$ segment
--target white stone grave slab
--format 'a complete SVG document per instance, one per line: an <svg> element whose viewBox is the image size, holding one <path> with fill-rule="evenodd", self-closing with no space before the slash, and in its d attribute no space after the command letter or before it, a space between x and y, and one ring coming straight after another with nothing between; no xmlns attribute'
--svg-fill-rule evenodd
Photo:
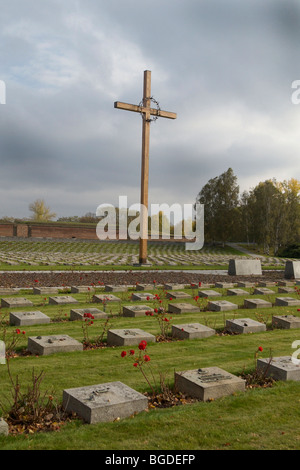
<svg viewBox="0 0 300 470"><path fill-rule="evenodd" d="M257 295L271 295L275 293L273 290L263 287L258 287L260 288L255 288L254 293L252 294Z"/></svg>
<svg viewBox="0 0 300 470"><path fill-rule="evenodd" d="M230 295L237 296L242 295L240 296L249 295L249 292L246 291L242 289L238 288L234 289L228 289L227 292L228 297Z"/></svg>
<svg viewBox="0 0 300 470"><path fill-rule="evenodd" d="M108 317L107 313L96 308L86 308L82 309L72 309L70 312L70 320L72 321L83 320L85 315L86 314L90 313L94 318L95 319L104 319L108 318Z"/></svg>
<svg viewBox="0 0 300 470"><path fill-rule="evenodd" d="M258 286L259 287L267 287L276 286L276 282L274 281L259 281Z"/></svg>
<svg viewBox="0 0 300 470"><path fill-rule="evenodd" d="M59 290L58 287L34 287L33 290L33 294L36 295L43 295L54 294L58 294Z"/></svg>
<svg viewBox="0 0 300 470"><path fill-rule="evenodd" d="M239 319L232 319L226 320L226 327L229 331L242 334L245 333L254 333L259 332L266 331L266 325L264 324L249 318L241 318L243 319L237 318Z"/></svg>
<svg viewBox="0 0 300 470"><path fill-rule="evenodd" d="M193 297L189 294L184 292L177 291L175 291L171 293L169 292L167 292L166 296L168 300L173 299L190 299Z"/></svg>
<svg viewBox="0 0 300 470"><path fill-rule="evenodd" d="M178 290L185 289L185 284L165 284L164 287L167 290Z"/></svg>
<svg viewBox="0 0 300 470"><path fill-rule="evenodd" d="M208 289L209 290L200 290L198 291L198 295L201 297L221 297L222 295L222 294L216 291Z"/></svg>
<svg viewBox="0 0 300 470"><path fill-rule="evenodd" d="M300 261L286 261L285 268L284 277L287 279L299 279L300 277Z"/></svg>
<svg viewBox="0 0 300 470"><path fill-rule="evenodd" d="M136 301L150 301L155 299L155 297L153 294L146 292L143 292L139 293L133 293L131 297L131 300Z"/></svg>
<svg viewBox="0 0 300 470"><path fill-rule="evenodd" d="M238 287L250 288L255 287L255 283L254 282L244 281L241 281L237 282L237 284Z"/></svg>
<svg viewBox="0 0 300 470"><path fill-rule="evenodd" d="M272 303L267 301L263 299L245 299L244 302L244 308L254 309L259 308L268 308L272 307Z"/></svg>
<svg viewBox="0 0 300 470"><path fill-rule="evenodd" d="M200 308L198 306L188 303L175 303L171 304L172 303L168 304L168 312L171 313L181 314L182 313L198 313L200 312Z"/></svg>
<svg viewBox="0 0 300 470"><path fill-rule="evenodd" d="M19 326L24 326L42 324L46 324L50 323L50 318L46 315L43 313L39 311L32 311L28 312L10 312L10 325Z"/></svg>
<svg viewBox="0 0 300 470"><path fill-rule="evenodd" d="M83 351L83 344L67 335L56 335L54 336L46 336L28 337L28 350L33 354L44 355L48 355L60 352Z"/></svg>
<svg viewBox="0 0 300 470"><path fill-rule="evenodd" d="M49 304L54 305L62 305L78 303L78 300L75 299L71 296L66 296L60 295L62 296L49 297Z"/></svg>
<svg viewBox="0 0 300 470"><path fill-rule="evenodd" d="M200 339L208 337L213 335L217 332L215 330L204 325L197 323L191 323L193 324L172 325L172 336L181 339L188 339L190 340L195 339Z"/></svg>
<svg viewBox="0 0 300 470"><path fill-rule="evenodd" d="M278 306L299 306L300 304L300 299L298 299L291 297L276 297L275 301L275 305Z"/></svg>
<svg viewBox="0 0 300 470"><path fill-rule="evenodd" d="M105 291L108 292L127 292L128 290L128 286L124 285L106 285L105 287Z"/></svg>
<svg viewBox="0 0 300 470"><path fill-rule="evenodd" d="M112 382L102 384L63 390L63 407L68 412L74 412L83 419L86 423L91 424L102 422L110 422L131 416L147 409L148 403L147 397L129 387L121 382Z"/></svg>
<svg viewBox="0 0 300 470"><path fill-rule="evenodd" d="M145 316L146 314L146 312L154 312L154 309L148 306L144 305L137 305L131 306L123 306L123 316L126 317L138 317Z"/></svg>
<svg viewBox="0 0 300 470"><path fill-rule="evenodd" d="M286 294L291 293L295 293L295 289L292 287L287 286L285 287L278 287L278 293L284 293Z"/></svg>
<svg viewBox="0 0 300 470"><path fill-rule="evenodd" d="M210 311L227 311L234 310L238 309L238 305L224 300L220 300L222 301L210 301L208 304L207 309Z"/></svg>
<svg viewBox="0 0 300 470"><path fill-rule="evenodd" d="M287 286L291 287L295 286L295 282L291 281L284 280L280 280L279 282L278 280L278 286L284 286L289 287Z"/></svg>
<svg viewBox="0 0 300 470"><path fill-rule="evenodd" d="M95 288L91 286L71 286L71 293L93 293L95 290Z"/></svg>
<svg viewBox="0 0 300 470"><path fill-rule="evenodd" d="M32 307L33 305L33 303L29 300L25 298L22 298L19 297L15 298L2 298L1 301L1 307L6 308L17 308Z"/></svg>
<svg viewBox="0 0 300 470"><path fill-rule="evenodd" d="M282 380L284 381L289 380L300 381L300 364L295 364L292 360L292 356L280 356L282 357L269 358L257 359L257 368L266 372L266 377L272 377L276 380Z"/></svg>
<svg viewBox="0 0 300 470"><path fill-rule="evenodd" d="M110 346L119 346L138 345L141 341L145 341L148 343L157 341L156 340L155 336L151 334L140 329L119 329L109 330L107 334L107 344Z"/></svg>
<svg viewBox="0 0 300 470"><path fill-rule="evenodd" d="M155 286L153 285L155 284L138 284L140 283L136 284L136 290L139 291L144 291L153 290Z"/></svg>
<svg viewBox="0 0 300 470"><path fill-rule="evenodd" d="M234 288L234 283L222 282L216 282L215 285L216 288Z"/></svg>
<svg viewBox="0 0 300 470"><path fill-rule="evenodd" d="M93 298L93 302L99 303L114 302L120 302L121 300L119 297L115 296L112 294L100 294L98 295L94 295Z"/></svg>
<svg viewBox="0 0 300 470"><path fill-rule="evenodd" d="M272 322L273 326L278 327L285 329L295 329L300 328L300 317L299 317L292 315L284 315L280 316L275 314L272 318Z"/></svg>
<svg viewBox="0 0 300 470"><path fill-rule="evenodd" d="M209 368L199 369L175 373L175 382L178 391L186 394L189 396L197 398L203 401L206 401L223 397L223 396L227 396L240 391L245 391L245 381L237 376L233 375L218 367L207 367Z"/></svg>
<svg viewBox="0 0 300 470"><path fill-rule="evenodd" d="M8 288L0 287L0 295L9 295L18 294L18 293L20 290L20 288Z"/></svg>

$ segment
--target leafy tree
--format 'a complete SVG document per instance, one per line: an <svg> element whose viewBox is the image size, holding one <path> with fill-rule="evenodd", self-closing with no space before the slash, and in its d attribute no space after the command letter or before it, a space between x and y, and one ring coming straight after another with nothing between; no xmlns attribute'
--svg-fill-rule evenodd
<svg viewBox="0 0 300 470"><path fill-rule="evenodd" d="M29 206L29 210L33 213L32 220L38 222L47 222L55 218L56 214L52 212L51 211L49 207L45 204L44 200L40 199L37 199L37 200L30 204Z"/></svg>

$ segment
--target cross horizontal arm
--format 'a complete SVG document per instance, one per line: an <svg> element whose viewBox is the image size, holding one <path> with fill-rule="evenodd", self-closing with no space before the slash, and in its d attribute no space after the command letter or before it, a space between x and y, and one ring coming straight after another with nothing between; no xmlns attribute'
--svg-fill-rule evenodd
<svg viewBox="0 0 300 470"><path fill-rule="evenodd" d="M150 112L151 115L170 119L176 119L178 114L170 112L156 109L152 108L141 107L136 105L125 103L118 101L114 103L114 107L118 109L121 109L134 112L143 113Z"/></svg>

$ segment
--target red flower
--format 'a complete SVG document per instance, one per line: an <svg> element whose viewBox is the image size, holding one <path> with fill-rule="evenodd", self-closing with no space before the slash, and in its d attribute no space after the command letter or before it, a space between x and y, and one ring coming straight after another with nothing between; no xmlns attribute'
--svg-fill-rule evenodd
<svg viewBox="0 0 300 470"><path fill-rule="evenodd" d="M158 313L158 309L156 307L154 310L155 313Z"/></svg>
<svg viewBox="0 0 300 470"><path fill-rule="evenodd" d="M150 297L148 295L146 300L149 301L150 299Z"/></svg>
<svg viewBox="0 0 300 470"><path fill-rule="evenodd" d="M261 352L263 351L263 348L261 346L257 349Z"/></svg>
<svg viewBox="0 0 300 470"><path fill-rule="evenodd" d="M130 355L134 355L135 353L135 351L134 350L130 350Z"/></svg>
<svg viewBox="0 0 300 470"><path fill-rule="evenodd" d="M169 301L170 299L170 301L174 299L171 297L170 297Z"/></svg>
<svg viewBox="0 0 300 470"><path fill-rule="evenodd" d="M21 333L20 329L16 329L16 334L20 335L19 334Z"/></svg>
<svg viewBox="0 0 300 470"><path fill-rule="evenodd" d="M26 335L26 332L24 331L21 332L23 333L21 334Z"/></svg>
<svg viewBox="0 0 300 470"><path fill-rule="evenodd" d="M139 347L138 345L139 350L145 350L147 346L147 342L143 340L143 341L140 342Z"/></svg>
<svg viewBox="0 0 300 470"><path fill-rule="evenodd" d="M122 351L121 356L122 358L126 356L127 354L127 352L126 351Z"/></svg>
<svg viewBox="0 0 300 470"><path fill-rule="evenodd" d="M135 362L133 365L134 367L138 367L138 363Z"/></svg>
<svg viewBox="0 0 300 470"><path fill-rule="evenodd" d="M199 283L199 287L201 287L202 283L200 281Z"/></svg>
<svg viewBox="0 0 300 470"><path fill-rule="evenodd" d="M35 284L36 283L40 282L38 280L34 280Z"/></svg>
<svg viewBox="0 0 300 470"><path fill-rule="evenodd" d="M147 355L145 355L144 358L145 362L149 362L150 361L150 357Z"/></svg>

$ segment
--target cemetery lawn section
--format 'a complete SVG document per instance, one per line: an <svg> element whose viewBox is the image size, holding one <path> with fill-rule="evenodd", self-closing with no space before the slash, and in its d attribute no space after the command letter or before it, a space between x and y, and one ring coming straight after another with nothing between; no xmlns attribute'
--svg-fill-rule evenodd
<svg viewBox="0 0 300 470"><path fill-rule="evenodd" d="M66 423L56 431L0 435L0 450L210 450L300 450L299 424L300 420L300 381L285 381L275 381L272 387L254 387L206 402L183 400L177 406L161 408L154 406L135 415L112 422L92 424L85 424L78 418ZM293 315L300 318L299 306L275 306L277 296L298 299L297 292L278 294L278 285L271 285L269 295L253 295L253 288L243 288L247 295L228 295L227 288L210 287L221 295L221 300L235 303L239 308L231 311L211 311L206 309L187 313L171 314L170 325L200 323L216 330L214 335L205 338L179 340L169 337L167 341L148 343L147 352L151 360L148 364L158 385L160 374L164 375L166 384L173 388L175 372L211 367L215 366L237 376L255 370L255 355L260 347L259 358L291 356L294 351L292 344L300 339L300 329L281 329L272 324L272 316L277 315ZM93 340L103 333L104 344L97 348L43 355L29 354L27 350L28 337L35 337L66 335L82 343L85 335L84 320L70 321L70 309L104 308L102 304L93 302L91 293L72 293L68 290L58 296L71 296L79 303L59 305L49 303L49 295L34 295L30 288L16 294L0 296L2 298L26 298L33 303L33 307L14 308L2 307L0 311L1 319L1 336L5 330L7 339L17 328L7 323L10 311L27 312L38 309L50 318L50 323L21 326L14 357L9 360L10 373L14 379L17 375L22 391L30 385L33 370L44 375L41 385L41 395L52 396L56 403L61 404L63 391L67 389L119 381L142 394L149 393L151 389L141 373L133 364L129 356L121 357L121 352L138 346L108 346L106 342L105 319L95 319L88 329L89 339ZM136 287L130 287L127 292L113 292L119 300L108 302L105 307L110 329L140 329L157 337L161 334L156 316L125 317L122 313L123 305L144 305L145 301L135 301L129 300ZM225 329L226 319L249 318L265 324L267 330L254 333L230 334ZM0 416L4 416L10 405L7 397L11 397L11 383L6 365L0 364L0 404ZM194 305L206 305L207 299L195 300L200 287L185 286L180 291L191 295L190 300L167 299L164 289L155 288L165 308L170 303L186 302ZM272 306L267 308L244 309L244 299L253 297L268 300ZM146 305L153 308L157 306L157 300L146 299ZM104 286L98 292L104 292Z"/></svg>

